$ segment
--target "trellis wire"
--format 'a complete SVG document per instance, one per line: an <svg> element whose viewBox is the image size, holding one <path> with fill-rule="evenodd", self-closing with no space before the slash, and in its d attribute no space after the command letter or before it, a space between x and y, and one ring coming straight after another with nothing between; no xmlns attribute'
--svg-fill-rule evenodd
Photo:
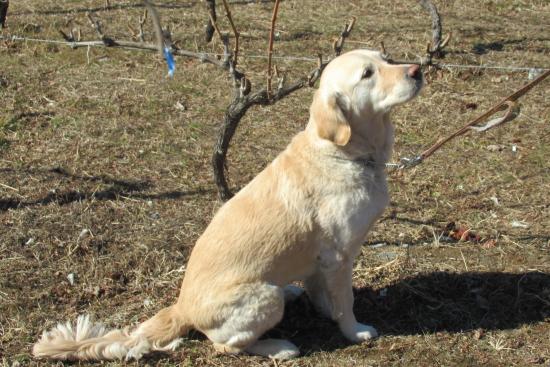
<svg viewBox="0 0 550 367"><path fill-rule="evenodd" d="M442 63L438 63L436 66L451 69L478 69L498 70L514 72L529 72L529 79L534 79L539 73L543 73L550 70L550 68L536 67L514 66L485 65L452 64ZM0 36L0 40L25 41L65 45L71 47L75 47L76 43L80 46L88 47L88 51L92 47L106 47L102 41L83 41L75 42L34 38L30 38L13 35L14 36ZM385 167L389 169L397 169L406 168L408 165L412 167L421 162L413 161L418 158L411 159L403 158L400 163L385 163ZM317 62L319 59L303 56L292 56L284 55L282 56L272 56L272 59L295 61L300 61ZM246 58L260 58L264 59L269 57L266 55L251 55L241 54L240 56ZM126 46L118 46L118 48L149 51L151 50L147 48L141 48ZM200 52L200 54L212 56L223 56L223 54L206 52Z"/></svg>
<svg viewBox="0 0 550 367"><path fill-rule="evenodd" d="M437 66L450 69L478 69L497 70L515 72L525 72L534 73L534 74L550 70L550 68L535 66L515 66L485 65L454 64L446 63L438 63ZM0 40L17 41L25 41L66 45L70 47L77 42L23 37L15 35L11 36L0 36ZM280 60L297 61L318 62L318 58L303 56L293 56L287 55L275 56L275 55L271 58ZM78 44L82 46L93 47L106 47L102 41L79 41ZM266 59L268 55L252 55L242 54L241 57L252 59ZM210 56L224 56L220 53L204 52L199 52L199 53ZM141 49L133 47L128 47L120 46L119 48L149 51L148 49Z"/></svg>

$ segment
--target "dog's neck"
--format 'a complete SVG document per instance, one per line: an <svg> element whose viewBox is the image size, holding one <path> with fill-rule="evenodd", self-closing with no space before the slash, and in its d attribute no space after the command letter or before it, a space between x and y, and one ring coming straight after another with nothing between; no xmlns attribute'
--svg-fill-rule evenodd
<svg viewBox="0 0 550 367"><path fill-rule="evenodd" d="M311 119L306 128L306 133L313 139L319 141L319 145L330 155L347 160L356 161L368 165L384 167L385 164L391 157L393 145L394 129L390 119L389 113L372 114L368 121L361 121L357 118L352 117L350 124L352 132L350 141L344 146L338 146L326 140L320 138L317 134L315 126L315 121Z"/></svg>
<svg viewBox="0 0 550 367"><path fill-rule="evenodd" d="M385 164L390 158L392 153L394 134L394 129L390 119L389 113L371 115L368 121L352 120L350 124L352 131L351 138L348 144L341 148L355 159L373 158L376 163Z"/></svg>

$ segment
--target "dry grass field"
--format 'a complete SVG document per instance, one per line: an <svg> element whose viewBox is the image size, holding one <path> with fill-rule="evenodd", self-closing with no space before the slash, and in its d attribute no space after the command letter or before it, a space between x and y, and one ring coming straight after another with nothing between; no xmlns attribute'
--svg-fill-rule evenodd
<svg viewBox="0 0 550 367"><path fill-rule="evenodd" d="M51 365L31 359L30 348L44 328L86 312L113 328L137 324L176 299L190 249L220 205L213 181L210 158L219 125L231 93L228 75L216 67L179 56L174 79L167 79L165 63L155 53L104 48L74 49L58 44L0 41L0 363L4 366ZM288 338L300 347L303 355L294 361L276 362L258 357L217 355L199 332L190 334L181 349L171 354L154 353L132 366L521 366L550 365L550 81L545 81L521 100L521 115L513 122L483 134L471 134L453 141L419 167L390 175L391 205L368 237L355 267L356 311L359 320L376 326L383 336L365 345L349 345L332 322L316 314L305 296L289 305L283 321L269 335ZM319 52L330 56L332 42L351 15L358 19L345 49L364 47L377 48L382 40L393 57L417 58L431 37L429 17L415 1L373 1L286 0L281 3L274 55L314 57ZM457 64L550 67L550 4L545 0L441 1L435 1L443 17L444 29L454 32L444 63ZM421 96L395 112L396 137L395 160L421 151L529 81L527 71L452 68L432 73ZM131 39L143 9L139 0L112 1L109 9L101 0L12 0L4 35L61 40L58 29L80 28L83 40L98 39L86 16L86 9L103 24L104 33L117 39ZM231 188L241 188L282 150L292 136L306 125L313 88L303 89L272 106L251 109L242 121L229 153L228 165ZM203 31L206 15L204 3L198 0L158 1L163 23L169 25L179 48L220 53L220 41L205 45ZM242 34L242 55L264 55L273 2L231 0L234 19ZM316 66L314 61L276 59L276 64L292 81ZM266 59L247 57L240 60L254 86L264 82ZM452 224L475 232L470 241L456 241L447 233ZM230 29L220 7L220 27ZM146 24L146 39L153 40L152 25Z"/></svg>

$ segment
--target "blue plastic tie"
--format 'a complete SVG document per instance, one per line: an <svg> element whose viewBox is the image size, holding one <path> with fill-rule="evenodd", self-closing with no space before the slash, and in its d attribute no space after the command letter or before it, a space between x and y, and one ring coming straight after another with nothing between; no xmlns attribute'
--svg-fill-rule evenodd
<svg viewBox="0 0 550 367"><path fill-rule="evenodd" d="M175 70L175 61L172 53L171 52L170 48L165 46L163 52L164 50L164 55L168 68L168 75L171 79L173 77Z"/></svg>

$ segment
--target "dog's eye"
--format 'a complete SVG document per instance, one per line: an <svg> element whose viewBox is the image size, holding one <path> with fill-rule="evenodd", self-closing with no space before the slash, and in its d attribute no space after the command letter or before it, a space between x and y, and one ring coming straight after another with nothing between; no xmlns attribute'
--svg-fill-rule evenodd
<svg viewBox="0 0 550 367"><path fill-rule="evenodd" d="M362 79L366 79L371 77L374 73L374 71L369 67L364 70L362 75Z"/></svg>

